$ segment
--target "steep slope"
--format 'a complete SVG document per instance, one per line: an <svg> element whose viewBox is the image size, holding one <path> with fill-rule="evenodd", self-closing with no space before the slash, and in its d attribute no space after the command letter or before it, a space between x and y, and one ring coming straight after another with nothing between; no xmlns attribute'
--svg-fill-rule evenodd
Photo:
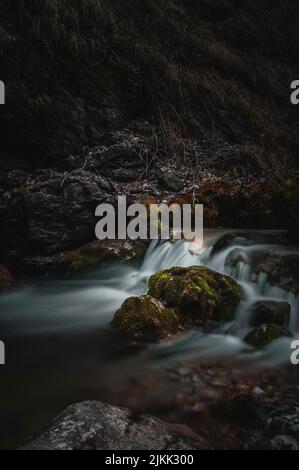
<svg viewBox="0 0 299 470"><path fill-rule="evenodd" d="M166 152L180 156L185 139L196 139L204 146L213 166L213 154L227 144L235 146L233 156L228 155L224 166L244 165L249 172L253 169L261 172L295 165L299 140L298 131L298 110L289 103L290 82L299 77L298 57L299 47L297 28L299 24L296 0L114 0L2 0L0 7L1 22L0 33L0 70L7 89L7 105L1 108L2 152L10 155L17 154L27 161L52 165L62 161L65 155L83 146L99 143L107 130L136 126L148 136L154 127L160 131L166 143L172 141Z"/></svg>

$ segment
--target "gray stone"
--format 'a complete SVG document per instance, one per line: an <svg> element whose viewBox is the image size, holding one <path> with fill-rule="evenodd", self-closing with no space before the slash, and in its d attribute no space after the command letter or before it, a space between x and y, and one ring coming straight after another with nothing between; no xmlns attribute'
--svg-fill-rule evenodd
<svg viewBox="0 0 299 470"><path fill-rule="evenodd" d="M206 450L211 448L208 443L186 426L166 423L150 416L133 414L129 409L112 406L101 402L89 401L70 406L59 416L41 433L20 450Z"/></svg>

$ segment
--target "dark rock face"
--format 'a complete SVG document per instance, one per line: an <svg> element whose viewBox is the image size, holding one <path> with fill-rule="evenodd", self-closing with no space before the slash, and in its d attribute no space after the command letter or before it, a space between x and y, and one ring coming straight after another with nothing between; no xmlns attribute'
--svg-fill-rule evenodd
<svg viewBox="0 0 299 470"><path fill-rule="evenodd" d="M24 253L41 254L46 255L80 246L94 238L94 231L96 222L95 213L96 206L101 203L113 203L113 198L102 189L103 184L102 178L87 172L77 172L73 174L54 172L44 170L31 175L25 173L21 175L17 186L6 183L7 188L0 195L0 216L4 226L0 236L1 256L4 260L11 252L13 256L20 256Z"/></svg>
<svg viewBox="0 0 299 470"><path fill-rule="evenodd" d="M269 283L296 294L299 292L299 257L298 253L274 251L272 252L266 252L263 258L255 268L255 272L258 273L262 272L267 274Z"/></svg>
<svg viewBox="0 0 299 470"><path fill-rule="evenodd" d="M25 446L22 450L206 450L210 448L208 443L186 426L169 424L152 417L143 415L135 415L126 408L121 408L98 402L84 402L70 407L54 420L52 424Z"/></svg>
<svg viewBox="0 0 299 470"><path fill-rule="evenodd" d="M289 325L291 309L290 304L287 302L261 301L254 304L251 315L250 324L255 327L259 326L266 323L269 324L275 324L283 327L287 327Z"/></svg>

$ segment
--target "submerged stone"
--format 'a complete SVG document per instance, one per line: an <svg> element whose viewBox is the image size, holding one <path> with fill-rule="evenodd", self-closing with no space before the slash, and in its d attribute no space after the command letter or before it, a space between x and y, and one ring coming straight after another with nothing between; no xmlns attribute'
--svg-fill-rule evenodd
<svg viewBox="0 0 299 470"><path fill-rule="evenodd" d="M176 267L157 273L150 278L148 294L158 299L168 307L173 308L177 311L183 322L190 322L194 324L199 324L209 320L216 321L229 321L233 319L236 307L241 300L239 287L236 281L225 275L216 272L208 268L202 267L195 266L187 268L182 268Z"/></svg>
<svg viewBox="0 0 299 470"><path fill-rule="evenodd" d="M130 338L134 339L149 340L155 340L163 338L171 334L175 334L179 330L180 326L179 318L178 317L174 310L164 307L157 299L148 295L144 295L139 297L133 297L126 299L120 309L116 312L112 321L112 326Z"/></svg>

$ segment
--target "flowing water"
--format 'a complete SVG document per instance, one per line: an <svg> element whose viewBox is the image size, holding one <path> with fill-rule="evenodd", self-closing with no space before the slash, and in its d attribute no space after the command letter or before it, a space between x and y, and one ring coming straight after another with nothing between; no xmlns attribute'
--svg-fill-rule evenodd
<svg viewBox="0 0 299 470"><path fill-rule="evenodd" d="M239 238L214 256L210 255L215 242L226 232L214 231L205 233L204 247L198 251L196 246L184 241L174 243L157 241L152 242L142 263L138 266L115 263L103 266L83 280L45 282L33 285L21 285L14 291L0 297L0 339L6 343L6 366L0 368L0 410L1 416L0 447L20 445L32 432L36 431L66 406L74 402L89 399L101 399L101 385L118 388L118 380L125 380L139 364L139 352L127 354L122 345L117 343L108 326L116 310L127 297L146 293L148 279L153 273L174 266L206 266L235 278L240 284L242 292L242 301L237 309L233 323L221 326L211 333L194 330L170 344L150 347L146 359L146 364L154 364L163 367L164 362L189 357L203 361L233 357L253 367L271 367L290 362L290 338L282 338L274 342L262 352L255 352L244 343L243 339L250 330L249 323L252 305L259 300L283 300L289 302L292 311L289 329L295 337L299 335L299 298L283 289L269 285L266 274L259 274L254 283L251 279L253 259L268 251L288 249L277 245L247 243ZM227 262L235 251L241 252L242 258L237 264Z"/></svg>

